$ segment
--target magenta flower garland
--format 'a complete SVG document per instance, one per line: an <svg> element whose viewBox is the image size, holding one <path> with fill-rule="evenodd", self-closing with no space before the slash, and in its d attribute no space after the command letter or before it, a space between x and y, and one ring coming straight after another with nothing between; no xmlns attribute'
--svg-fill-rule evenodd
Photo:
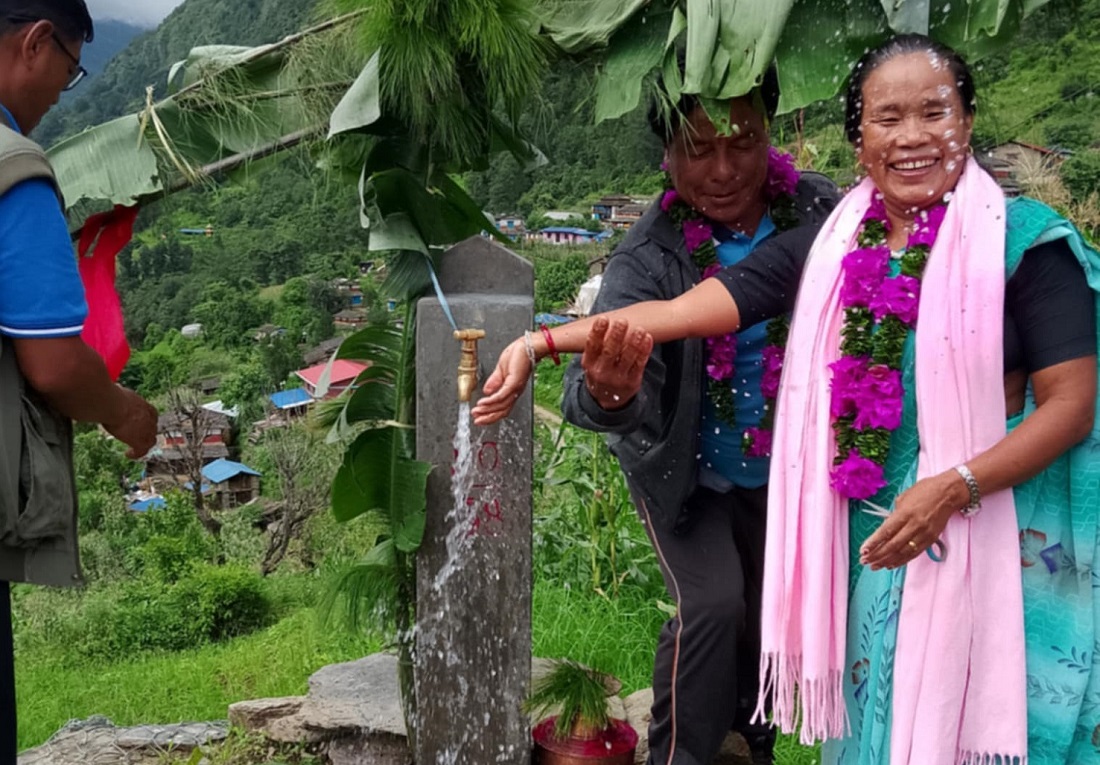
<svg viewBox="0 0 1100 765"><path fill-rule="evenodd" d="M886 485L884 471L892 432L900 426L904 400L901 365L906 339L917 323L922 274L947 210L943 202L919 214L900 259L899 275L889 278L891 253L886 243L890 225L880 195L876 194L862 221L857 240L857 248L847 254L842 263L841 304L845 311L840 358L830 366L832 373L830 409L837 443L837 455L830 480L833 489L851 499L868 499Z"/></svg>
<svg viewBox="0 0 1100 765"><path fill-rule="evenodd" d="M770 456L771 432L790 318L784 317L770 322L768 328L768 346L763 350L764 376L760 387L765 400L765 414L760 426L747 429L743 436L742 449L747 456ZM665 191L661 200L661 207L682 230L687 251L700 270L703 279L709 278L720 271L712 224L683 200L667 178ZM734 374L737 346L736 333L706 338L708 394L715 406L720 420L731 427L736 428L736 410L730 382ZM793 197L800 177L791 155L769 146L768 168L764 191L773 222L778 230L786 230L798 224Z"/></svg>

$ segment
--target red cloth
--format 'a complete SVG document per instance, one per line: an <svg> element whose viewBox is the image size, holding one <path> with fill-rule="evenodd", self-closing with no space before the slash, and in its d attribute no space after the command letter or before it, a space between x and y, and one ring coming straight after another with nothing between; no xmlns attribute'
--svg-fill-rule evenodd
<svg viewBox="0 0 1100 765"><path fill-rule="evenodd" d="M102 357L113 380L117 381L130 356L130 348L126 340L120 299L115 287L117 255L131 240L138 207L116 206L113 210L92 216L85 222L79 244L79 268L89 308L81 338Z"/></svg>

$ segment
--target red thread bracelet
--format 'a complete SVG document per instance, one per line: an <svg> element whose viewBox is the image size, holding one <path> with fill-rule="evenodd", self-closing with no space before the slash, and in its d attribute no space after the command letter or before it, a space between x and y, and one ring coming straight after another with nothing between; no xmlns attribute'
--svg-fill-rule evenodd
<svg viewBox="0 0 1100 765"><path fill-rule="evenodd" d="M547 344L550 357L556 366L561 366L561 360L556 348L552 335L549 329L545 324L541 324L539 328L543 335Z"/></svg>

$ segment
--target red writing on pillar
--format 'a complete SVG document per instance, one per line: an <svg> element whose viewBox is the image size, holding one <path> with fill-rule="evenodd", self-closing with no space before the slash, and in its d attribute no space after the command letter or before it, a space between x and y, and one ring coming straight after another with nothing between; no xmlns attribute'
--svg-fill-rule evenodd
<svg viewBox="0 0 1100 765"><path fill-rule="evenodd" d="M468 536L497 536L503 531L504 511L502 502L499 496L499 479L502 462L499 446L496 442L484 442L478 449L475 466L477 482L473 484L465 500L466 506L474 511ZM454 457L458 459L457 449Z"/></svg>

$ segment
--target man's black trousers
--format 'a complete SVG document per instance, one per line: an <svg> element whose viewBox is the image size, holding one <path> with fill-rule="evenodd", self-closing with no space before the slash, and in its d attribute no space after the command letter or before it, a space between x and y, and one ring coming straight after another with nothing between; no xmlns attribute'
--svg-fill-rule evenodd
<svg viewBox="0 0 1100 765"><path fill-rule="evenodd" d="M666 623L661 631L655 660L653 718L649 728L650 765L709 765L730 729L742 732L753 745L770 747L773 735L767 727L749 724L757 701L760 650L760 615L765 538L767 488L735 489L723 494L699 486L690 497L675 528L663 528L648 522L646 507L638 506L657 554L668 591L678 607L678 615Z"/></svg>

